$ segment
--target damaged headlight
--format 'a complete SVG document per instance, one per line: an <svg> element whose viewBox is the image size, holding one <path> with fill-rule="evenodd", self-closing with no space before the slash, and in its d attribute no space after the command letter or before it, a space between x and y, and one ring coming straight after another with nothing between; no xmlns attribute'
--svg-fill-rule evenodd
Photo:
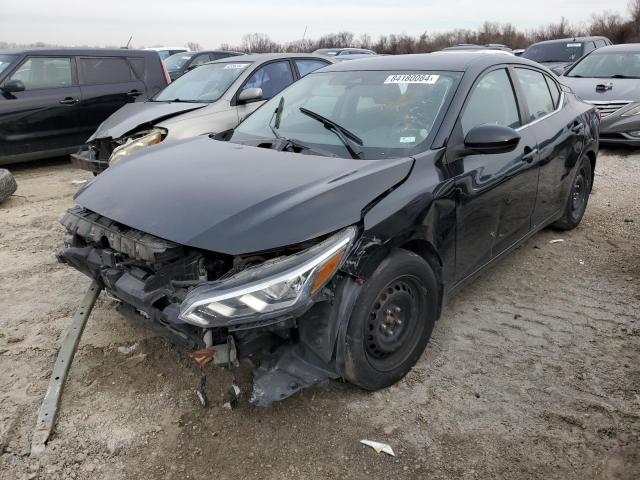
<svg viewBox="0 0 640 480"><path fill-rule="evenodd" d="M143 148L160 143L167 132L165 129L155 128L145 132L141 132L134 136L127 139L125 143L115 148L112 153L109 160L109 166L113 165L125 157Z"/></svg>
<svg viewBox="0 0 640 480"><path fill-rule="evenodd" d="M258 266L249 268L229 278L197 287L189 293L181 305L180 318L187 323L205 327L218 326L249 320L253 321L278 316L309 304L313 298L328 282L342 265L357 233L356 227L348 227L318 244L300 253L266 262Z"/></svg>

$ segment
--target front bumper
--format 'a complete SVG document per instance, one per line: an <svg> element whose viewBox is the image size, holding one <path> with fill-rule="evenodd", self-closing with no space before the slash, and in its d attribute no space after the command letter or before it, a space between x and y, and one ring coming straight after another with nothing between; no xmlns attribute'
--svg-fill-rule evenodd
<svg viewBox="0 0 640 480"><path fill-rule="evenodd" d="M638 105L634 103L602 118L600 125L600 143L607 144L615 144L631 146L640 146L640 115L622 116L625 112ZM634 135L630 134L634 131Z"/></svg>
<svg viewBox="0 0 640 480"><path fill-rule="evenodd" d="M58 259L94 279L119 302L117 309L122 315L163 337L178 348L186 352L205 351L214 356L214 364L231 366L231 359L251 359L262 364L254 373L254 386L251 403L264 406L287 397L300 389L339 376L333 355L338 320L346 316L342 302L321 301L295 316L284 316L250 324L226 325L222 327L205 328L186 323L179 318L180 307L190 288L203 281L203 266L217 260L198 251L124 226L104 217L77 206L66 212L61 221L71 235L64 247L57 252ZM335 290L352 289L358 289L359 285L344 278ZM226 262L222 271L235 264Z"/></svg>
<svg viewBox="0 0 640 480"><path fill-rule="evenodd" d="M99 160L94 149L86 144L76 152L71 154L71 161L72 165L78 168L92 172L97 174L107 169L109 166L108 160Z"/></svg>

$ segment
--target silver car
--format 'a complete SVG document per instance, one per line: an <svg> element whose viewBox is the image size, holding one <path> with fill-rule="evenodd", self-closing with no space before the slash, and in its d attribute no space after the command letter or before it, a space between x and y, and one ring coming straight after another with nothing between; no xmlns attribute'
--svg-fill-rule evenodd
<svg viewBox="0 0 640 480"><path fill-rule="evenodd" d="M277 54L258 54L227 58L204 64L177 79L148 101L127 104L105 120L77 153L72 155L72 162L78 167L98 173L113 164L139 150L161 143L171 142L204 134L223 134L231 131L245 118L267 101L288 86L307 74L334 61L322 55L281 53Z"/></svg>

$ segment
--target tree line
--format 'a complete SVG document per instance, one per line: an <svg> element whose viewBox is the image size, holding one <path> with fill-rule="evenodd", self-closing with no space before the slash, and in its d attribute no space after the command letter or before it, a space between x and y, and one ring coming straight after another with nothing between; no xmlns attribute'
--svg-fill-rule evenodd
<svg viewBox="0 0 640 480"><path fill-rule="evenodd" d="M397 54L424 53L441 50L446 47L462 43L479 44L497 43L506 45L514 49L524 48L535 42L552 39L592 35L606 36L614 43L625 43L640 42L640 0L629 0L627 15L609 11L593 15L589 21L579 25L573 24L563 17L560 21L532 30L520 30L510 23L503 24L487 21L478 30L458 29L446 32L436 33L425 32L418 36L403 34L382 35L375 39L367 34L356 35L350 32L341 32L324 35L316 39L302 39L280 43L272 40L268 35L261 33L252 33L243 36L240 45L222 44L221 49L253 53L286 52L311 52L319 48L352 47L367 48L382 54ZM13 48L59 46L41 42L25 45L0 41L0 49ZM202 46L196 42L186 42L191 50L202 50Z"/></svg>

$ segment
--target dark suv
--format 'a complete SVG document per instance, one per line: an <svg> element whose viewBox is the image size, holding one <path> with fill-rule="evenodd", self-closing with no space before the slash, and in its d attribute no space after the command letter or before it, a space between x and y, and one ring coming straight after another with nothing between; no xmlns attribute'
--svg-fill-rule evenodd
<svg viewBox="0 0 640 480"><path fill-rule="evenodd" d="M149 98L167 85L169 78L156 51L89 49L32 49L28 50L0 50L0 165L71 153L84 143L103 120L127 103Z"/></svg>
<svg viewBox="0 0 640 480"><path fill-rule="evenodd" d="M613 44L608 38L599 36L591 36L589 37L577 37L551 40L539 42L531 45L522 53L521 57L532 60L545 66L558 75L562 75L567 68L585 55L597 49L606 46Z"/></svg>

